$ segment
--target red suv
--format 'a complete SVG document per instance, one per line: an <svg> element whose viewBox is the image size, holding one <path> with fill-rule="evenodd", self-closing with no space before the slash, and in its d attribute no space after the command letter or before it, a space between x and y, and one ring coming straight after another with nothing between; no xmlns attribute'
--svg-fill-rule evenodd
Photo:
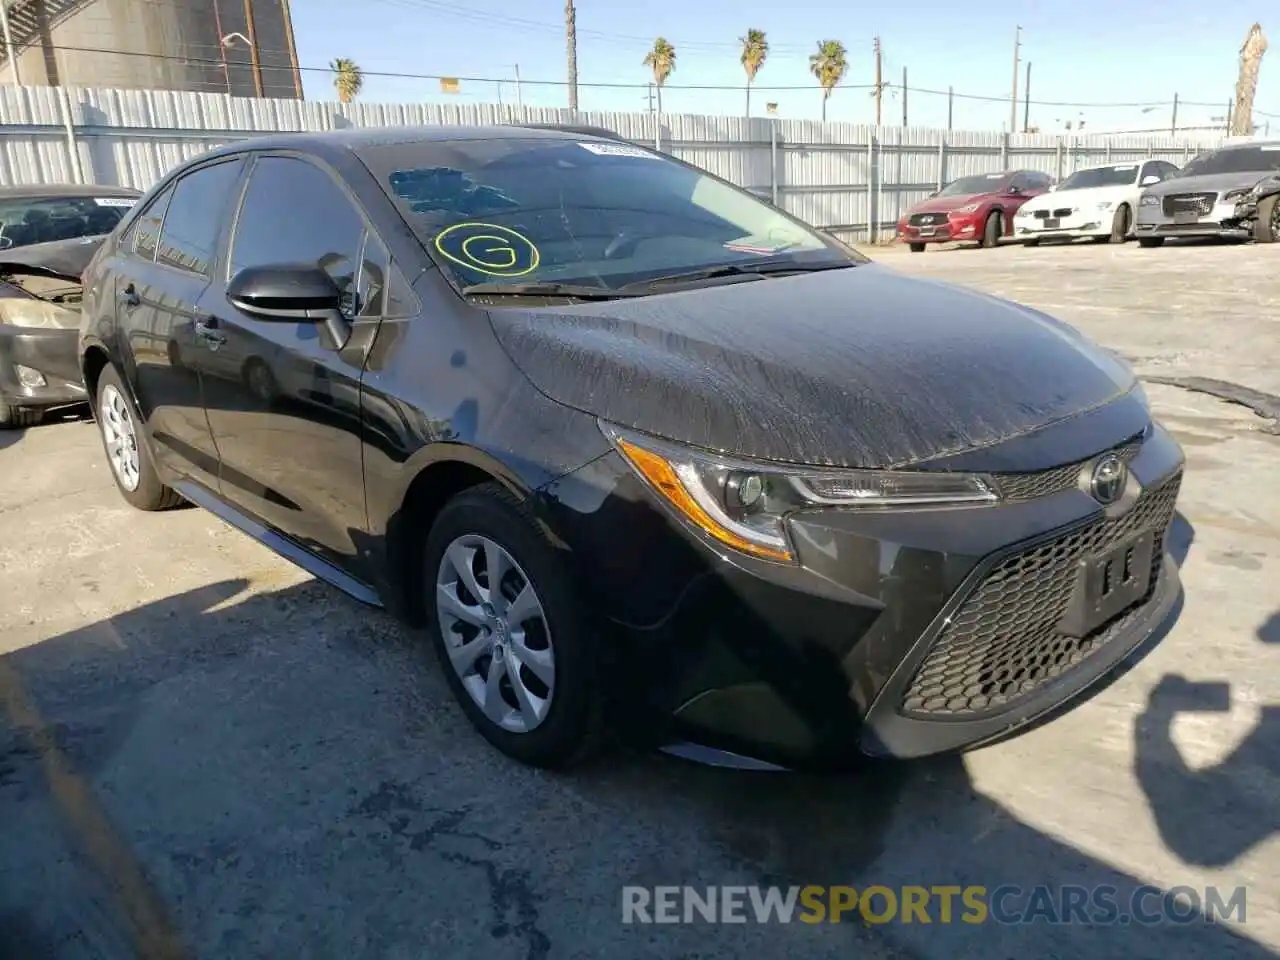
<svg viewBox="0 0 1280 960"><path fill-rule="evenodd" d="M955 180L923 202L909 209L898 223L898 238L909 245L912 252L924 252L927 242L976 241L983 247L994 247L1001 237L1013 234L1013 218L1019 207L1030 198L1048 191L1054 182L1048 175L1037 171L1021 170L968 176Z"/></svg>

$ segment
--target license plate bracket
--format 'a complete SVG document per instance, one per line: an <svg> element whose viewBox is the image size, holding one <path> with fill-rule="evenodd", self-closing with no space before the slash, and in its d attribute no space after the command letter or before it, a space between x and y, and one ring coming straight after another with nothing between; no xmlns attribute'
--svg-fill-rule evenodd
<svg viewBox="0 0 1280 960"><path fill-rule="evenodd" d="M933 236L936 232L936 227L932 226L922 226L919 230L919 235L923 237L926 236Z"/></svg>
<svg viewBox="0 0 1280 960"><path fill-rule="evenodd" d="M1198 222L1200 218L1199 210L1179 210L1174 213L1174 222L1177 224L1190 224Z"/></svg>
<svg viewBox="0 0 1280 960"><path fill-rule="evenodd" d="M1087 636L1108 621L1142 600L1150 586L1155 538L1155 531L1145 531L1111 547L1106 551L1083 558L1078 563L1074 588L1066 610L1058 626L1059 632L1072 637L1081 638Z"/></svg>
<svg viewBox="0 0 1280 960"><path fill-rule="evenodd" d="M1046 218L1043 222L1044 227L1048 229L1058 228L1060 225L1060 218L1053 217L1055 218Z"/></svg>

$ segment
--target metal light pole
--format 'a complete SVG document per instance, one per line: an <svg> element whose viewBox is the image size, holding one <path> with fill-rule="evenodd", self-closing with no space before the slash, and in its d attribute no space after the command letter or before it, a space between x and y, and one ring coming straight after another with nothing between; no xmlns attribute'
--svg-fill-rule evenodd
<svg viewBox="0 0 1280 960"><path fill-rule="evenodd" d="M1010 121L1009 132L1017 132L1017 111L1020 56L1020 39L1021 29L1020 25L1016 27L1013 60L1013 72Z"/></svg>

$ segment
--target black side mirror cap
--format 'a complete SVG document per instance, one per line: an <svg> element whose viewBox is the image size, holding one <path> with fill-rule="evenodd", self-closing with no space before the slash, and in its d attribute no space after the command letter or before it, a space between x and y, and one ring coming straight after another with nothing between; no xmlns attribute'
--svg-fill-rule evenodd
<svg viewBox="0 0 1280 960"><path fill-rule="evenodd" d="M227 286L227 298L234 307L252 318L260 321L294 323L303 322L324 323L337 349L343 347L351 335L350 325L341 313L342 293L332 277L317 266L305 264L276 264L243 268L232 277Z"/></svg>

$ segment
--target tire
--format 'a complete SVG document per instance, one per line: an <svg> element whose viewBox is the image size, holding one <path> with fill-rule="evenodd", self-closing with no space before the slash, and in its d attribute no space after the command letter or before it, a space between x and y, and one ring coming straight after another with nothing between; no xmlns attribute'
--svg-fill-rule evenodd
<svg viewBox="0 0 1280 960"><path fill-rule="evenodd" d="M38 408L32 408L16 406L0 399L0 429L18 429L31 427L37 425L43 420L45 410Z"/></svg>
<svg viewBox="0 0 1280 960"><path fill-rule="evenodd" d="M599 665L600 652L567 566L527 507L499 483L488 483L464 491L446 504L426 536L421 569L428 629L447 682L468 719L491 744L510 757L535 767L564 768L585 762L599 751L604 735L604 700ZM505 617L487 618L480 612L488 592L489 548L500 549L509 565L501 578L500 607L510 604L516 591L530 588L542 614L506 627ZM477 698L488 698L487 681L495 663L500 663L499 694L488 713ZM520 703L544 703L542 716L520 708ZM477 649L456 668L450 654L465 653L465 648ZM467 567L478 594L466 589L462 569ZM517 697L511 666L526 697ZM541 673L536 675L524 664L541 663ZM549 652L550 672L541 656ZM517 635L529 642L522 647Z"/></svg>
<svg viewBox="0 0 1280 960"><path fill-rule="evenodd" d="M1024 241L1024 246L1031 248L1038 247L1041 242L1041 238L1029 238Z"/></svg>
<svg viewBox="0 0 1280 960"><path fill-rule="evenodd" d="M161 482L155 468L150 448L140 431L138 414L115 368L107 365L100 375L95 413L111 473L122 496L131 506L144 511L157 511L171 509L185 502L179 494ZM117 454L120 445L124 449Z"/></svg>
<svg viewBox="0 0 1280 960"><path fill-rule="evenodd" d="M1121 244L1127 241L1132 222L1131 211L1127 204L1121 204L1114 214L1111 232L1107 240L1113 244Z"/></svg>
<svg viewBox="0 0 1280 960"><path fill-rule="evenodd" d="M926 249L926 244L922 243L909 243L909 248L912 253L923 253Z"/></svg>
<svg viewBox="0 0 1280 960"><path fill-rule="evenodd" d="M1280 194L1267 197L1259 201L1256 217L1252 230L1254 240L1260 243L1270 243L1280 241L1280 210L1277 205L1280 200Z"/></svg>
<svg viewBox="0 0 1280 960"><path fill-rule="evenodd" d="M1163 245L1166 238L1162 237L1138 237L1139 246L1143 248L1156 248Z"/></svg>
<svg viewBox="0 0 1280 960"><path fill-rule="evenodd" d="M1002 231L1001 212L993 211L986 219L980 244L980 248L992 248L998 245Z"/></svg>

